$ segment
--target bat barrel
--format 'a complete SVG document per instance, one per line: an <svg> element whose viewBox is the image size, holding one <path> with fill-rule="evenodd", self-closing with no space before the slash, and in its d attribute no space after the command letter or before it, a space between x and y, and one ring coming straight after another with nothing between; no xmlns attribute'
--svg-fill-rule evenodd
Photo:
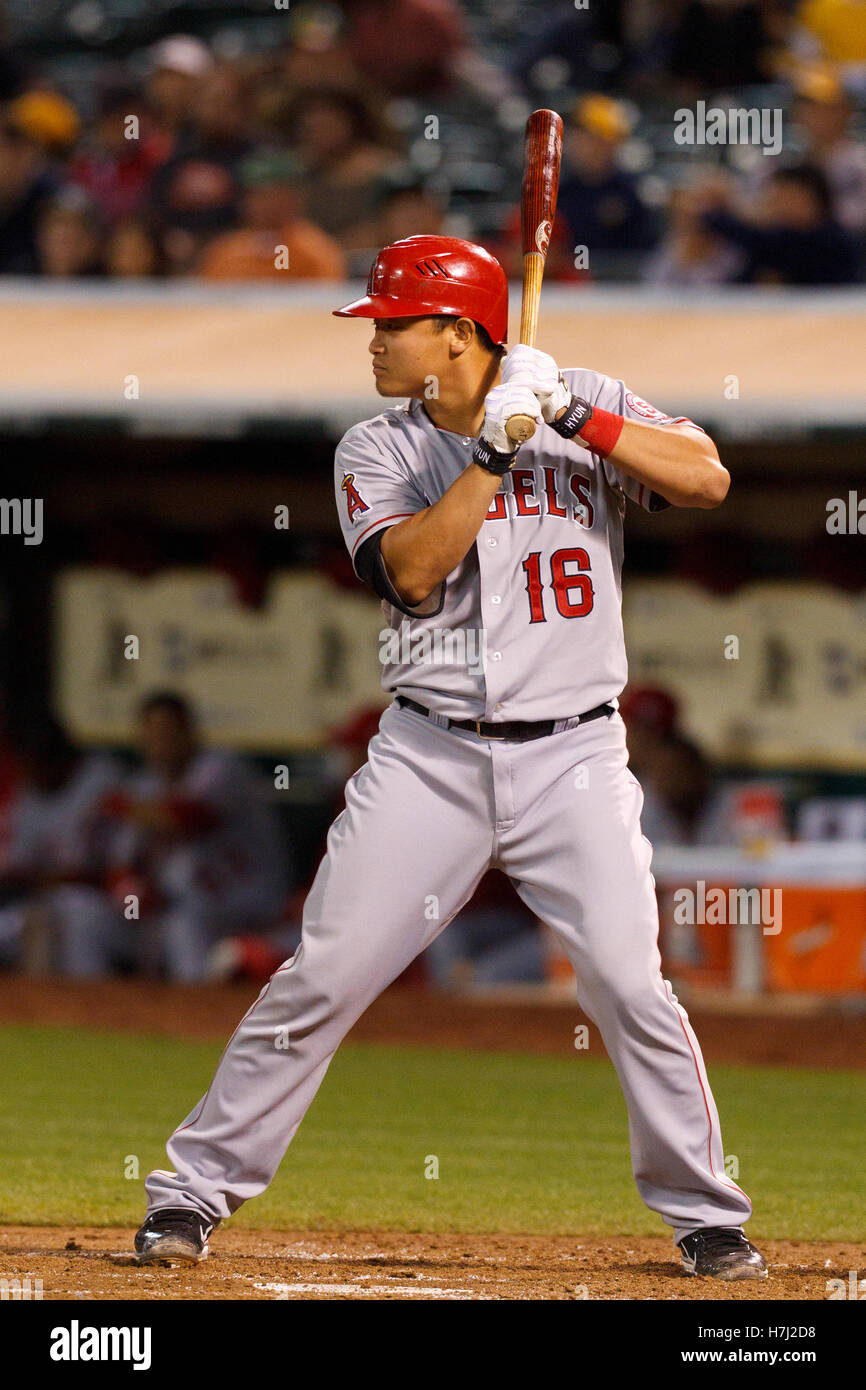
<svg viewBox="0 0 866 1390"><path fill-rule="evenodd" d="M542 282L555 214L558 193L563 125L561 117L553 110L541 109L530 114L526 129L524 171L522 184L521 215L523 261L523 286L519 342L529 346L535 346ZM506 422L506 433L514 442L523 443L535 433L536 423L530 416L514 415Z"/></svg>

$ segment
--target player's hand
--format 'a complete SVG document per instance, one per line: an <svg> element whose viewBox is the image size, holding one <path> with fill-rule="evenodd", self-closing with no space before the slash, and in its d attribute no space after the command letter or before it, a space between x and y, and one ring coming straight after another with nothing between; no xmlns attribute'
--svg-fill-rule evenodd
<svg viewBox="0 0 866 1390"><path fill-rule="evenodd" d="M529 386L522 382L502 384L493 388L485 397L485 417L480 436L499 454L516 454L519 445L506 434L506 423L513 415L527 415L534 419L538 417L539 403L535 394Z"/></svg>
<svg viewBox="0 0 866 1390"><path fill-rule="evenodd" d="M509 385L522 385L531 390L536 398L544 421L549 424L571 402L571 393L562 378L559 368L552 356L526 345L517 345L507 354L502 369L502 382Z"/></svg>

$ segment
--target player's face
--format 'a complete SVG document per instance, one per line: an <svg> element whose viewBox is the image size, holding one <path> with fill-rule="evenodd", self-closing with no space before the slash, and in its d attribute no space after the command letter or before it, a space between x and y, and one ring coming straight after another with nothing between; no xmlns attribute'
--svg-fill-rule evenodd
<svg viewBox="0 0 866 1390"><path fill-rule="evenodd" d="M388 397L423 396L431 377L440 377L448 365L447 333L437 331L436 320L425 316L374 320L374 334L370 344L376 388L380 395Z"/></svg>
<svg viewBox="0 0 866 1390"><path fill-rule="evenodd" d="M182 769L192 754L194 741L191 728L173 711L165 708L157 707L145 713L141 725L141 746L144 759L148 765L173 776Z"/></svg>

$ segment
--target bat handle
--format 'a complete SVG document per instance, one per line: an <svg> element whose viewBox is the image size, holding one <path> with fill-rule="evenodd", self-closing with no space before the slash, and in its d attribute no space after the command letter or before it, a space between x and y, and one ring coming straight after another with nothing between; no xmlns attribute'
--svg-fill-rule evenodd
<svg viewBox="0 0 866 1390"><path fill-rule="evenodd" d="M515 414L507 420L505 428L507 436L515 443L522 444L532 437L536 430L536 421L530 416L522 414Z"/></svg>
<svg viewBox="0 0 866 1390"><path fill-rule="evenodd" d="M524 255L524 279L520 331L520 343L534 348L536 337L540 296L545 263L545 256L537 252ZM528 415L518 414L508 418L506 425L506 434L514 443L521 444L533 436L536 430L536 421Z"/></svg>

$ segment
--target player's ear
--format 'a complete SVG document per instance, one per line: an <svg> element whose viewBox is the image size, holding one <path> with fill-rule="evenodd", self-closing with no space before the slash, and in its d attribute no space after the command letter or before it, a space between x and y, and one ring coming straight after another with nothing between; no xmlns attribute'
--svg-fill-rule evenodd
<svg viewBox="0 0 866 1390"><path fill-rule="evenodd" d="M470 346L476 337L476 326L472 319L465 317L459 317L454 320L450 327L451 337L451 355L455 357L459 356Z"/></svg>

